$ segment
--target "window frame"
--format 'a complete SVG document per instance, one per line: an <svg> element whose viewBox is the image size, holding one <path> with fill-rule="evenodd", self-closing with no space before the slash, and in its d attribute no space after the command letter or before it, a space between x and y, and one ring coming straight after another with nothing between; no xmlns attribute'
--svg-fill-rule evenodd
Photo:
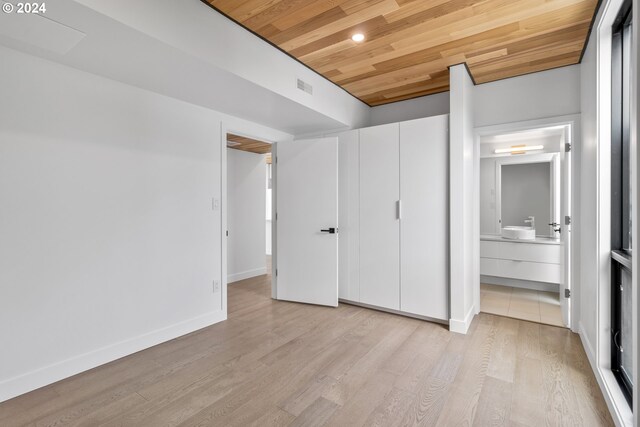
<svg viewBox="0 0 640 427"><path fill-rule="evenodd" d="M621 336L622 332L622 306L623 274L632 275L632 246L631 233L633 225L630 221L631 216L630 133L629 85L631 76L628 71L630 48L626 45L631 42L630 34L632 26L632 1L626 0L612 26L611 53L611 222L611 369L628 403L632 406L633 385L623 366L623 352Z"/></svg>

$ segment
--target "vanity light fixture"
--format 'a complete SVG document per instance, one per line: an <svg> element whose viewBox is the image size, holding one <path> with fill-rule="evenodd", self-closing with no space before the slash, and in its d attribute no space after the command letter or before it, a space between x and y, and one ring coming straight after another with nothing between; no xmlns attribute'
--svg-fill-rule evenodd
<svg viewBox="0 0 640 427"><path fill-rule="evenodd" d="M353 34L351 38L354 42L359 43L363 41L364 41L365 37L364 34L360 33L355 33L357 34Z"/></svg>
<svg viewBox="0 0 640 427"><path fill-rule="evenodd" d="M494 150L494 154L502 154L506 153L515 154L522 154L529 151L533 151L545 149L543 145L529 145L531 146L523 145L519 145L517 146L512 146L509 148L502 148Z"/></svg>

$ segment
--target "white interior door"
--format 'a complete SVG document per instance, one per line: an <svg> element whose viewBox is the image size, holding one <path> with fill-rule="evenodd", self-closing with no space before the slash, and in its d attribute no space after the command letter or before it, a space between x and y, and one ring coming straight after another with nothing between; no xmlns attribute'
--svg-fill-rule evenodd
<svg viewBox="0 0 640 427"><path fill-rule="evenodd" d="M338 300L338 138L316 139L277 143L276 166L277 203L276 215L277 229L276 252L276 299L337 307Z"/></svg>

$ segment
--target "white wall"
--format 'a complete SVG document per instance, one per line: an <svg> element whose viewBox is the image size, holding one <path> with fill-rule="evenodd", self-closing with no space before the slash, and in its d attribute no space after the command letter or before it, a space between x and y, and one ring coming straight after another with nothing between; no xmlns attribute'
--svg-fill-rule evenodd
<svg viewBox="0 0 640 427"><path fill-rule="evenodd" d="M480 234L498 234L499 230L497 226L496 205L497 200L496 187L496 158L480 158L480 165Z"/></svg>
<svg viewBox="0 0 640 427"><path fill-rule="evenodd" d="M213 280L222 280L221 249L221 212L212 210L212 198L222 199L220 126L230 124L251 134L275 140L288 137L283 133L18 52L0 46L0 196L0 336L2 340L0 371L0 401L216 322L226 318L226 288L213 292Z"/></svg>
<svg viewBox="0 0 640 427"><path fill-rule="evenodd" d="M227 226L229 233L227 241L227 275L229 283L260 275L266 274L265 238L265 206L266 202L265 181L265 155L242 151L234 149L227 149L227 213L228 217Z"/></svg>
<svg viewBox="0 0 640 427"><path fill-rule="evenodd" d="M77 0L82 4L204 62L220 68L283 97L295 101L300 108L309 108L340 123L339 127L362 127L369 121L369 107L334 84L259 38L199 1L175 2L170 1L140 0L133 2L129 0ZM300 78L314 86L313 95L297 89L296 78Z"/></svg>
<svg viewBox="0 0 640 427"><path fill-rule="evenodd" d="M580 64L555 69L502 80L474 86L474 116L475 126L483 126L575 114L581 112L580 97ZM371 108L370 121L371 126L449 113L450 107L450 92L445 92L409 100L397 102Z"/></svg>
<svg viewBox="0 0 640 427"><path fill-rule="evenodd" d="M580 202L578 230L578 234L580 241L580 296L579 307L580 315L579 326L583 339L587 340L585 347L595 357L597 328L596 322L598 309L597 305L598 263L597 234L598 224L597 220L598 178L597 94L596 73L596 48L595 37L591 37L584 55L581 67L582 136L579 155L580 161Z"/></svg>
<svg viewBox="0 0 640 427"><path fill-rule="evenodd" d="M449 114L450 96L449 91L421 97L405 101L396 102L371 108L370 119L370 126L410 120L426 117Z"/></svg>
<svg viewBox="0 0 640 427"><path fill-rule="evenodd" d="M578 152L581 182L580 193L580 214L578 218L578 231L580 258L580 293L578 302L580 335L595 374L616 424L621 425L638 425L638 393L634 393L633 415L629 409L617 383L610 370L610 270L609 264L610 218L610 118L609 103L610 97L609 52L611 44L607 34L622 2L621 0L605 0L601 6L585 51L581 67L582 142ZM638 296L637 292L638 274L633 274L633 313L634 317L633 382L638 385L638 319L637 312ZM631 98L632 114L637 115L637 60L639 46L637 21L639 2L634 0L634 57L632 61L635 71L631 73L635 95ZM637 182L637 121L632 121L631 137L632 155L632 179ZM637 185L632 196L634 224L638 224L637 196L638 190ZM637 271L638 264L637 257L633 257L634 271ZM634 226L634 237L637 242L638 229Z"/></svg>
<svg viewBox="0 0 640 427"><path fill-rule="evenodd" d="M476 288L479 288L479 271L476 267L479 262L479 241L475 235L476 219L479 223L479 214L474 205L477 179L474 162L474 120L473 116L475 89L465 66L457 65L450 68L451 81L450 146L450 216L451 310L450 329L455 332L466 333L476 309L475 298Z"/></svg>
<svg viewBox="0 0 640 427"><path fill-rule="evenodd" d="M580 94L580 65L574 65L483 84L475 86L474 95L474 117L476 126L484 126L581 113Z"/></svg>

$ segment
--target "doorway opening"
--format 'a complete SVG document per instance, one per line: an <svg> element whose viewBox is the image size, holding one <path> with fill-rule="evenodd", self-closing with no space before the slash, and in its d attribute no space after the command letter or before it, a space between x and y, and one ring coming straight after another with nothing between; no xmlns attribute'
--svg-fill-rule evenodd
<svg viewBox="0 0 640 427"><path fill-rule="evenodd" d="M483 312L562 327L571 327L571 159L572 123L540 125L515 129L509 126L479 133L479 208L480 269L479 310Z"/></svg>
<svg viewBox="0 0 640 427"><path fill-rule="evenodd" d="M272 263L271 259L272 253L272 166L271 143L233 133L226 133L227 166L226 170L227 178L227 282L229 286L262 294L269 298L270 294ZM228 311L233 313L234 307L229 306Z"/></svg>

